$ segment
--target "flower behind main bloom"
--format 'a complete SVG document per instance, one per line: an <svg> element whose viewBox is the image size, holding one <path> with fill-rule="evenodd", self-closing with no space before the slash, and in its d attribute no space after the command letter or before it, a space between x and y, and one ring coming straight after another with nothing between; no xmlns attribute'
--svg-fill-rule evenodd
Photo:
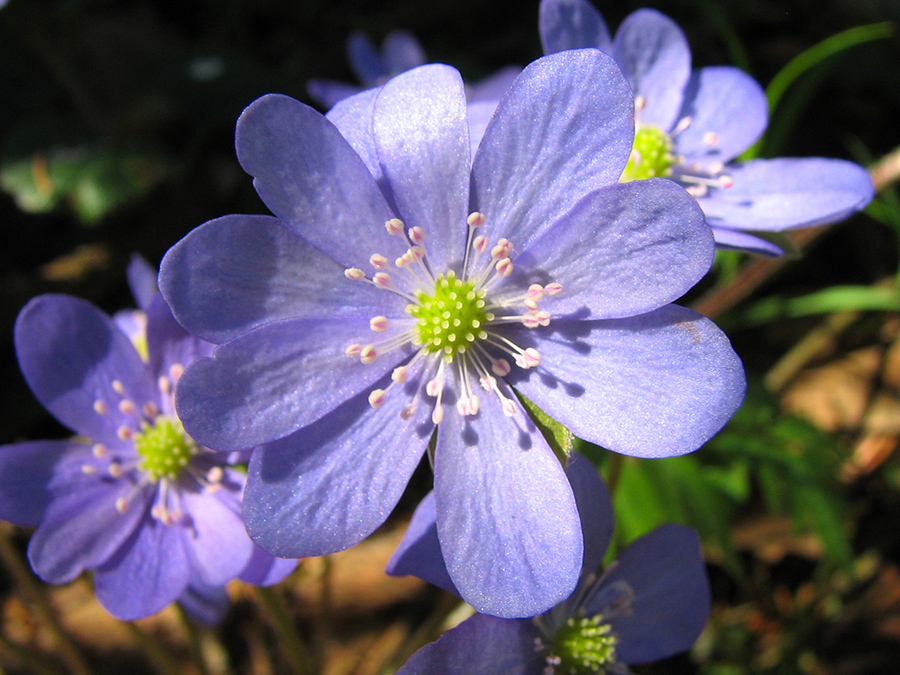
<svg viewBox="0 0 900 675"><path fill-rule="evenodd" d="M628 87L610 58L594 49L544 57L524 70L501 103L471 161L463 84L456 70L442 65L421 66L343 104L331 121L284 95L268 95L248 106L237 124L237 155L263 200L277 217L231 215L206 223L173 247L162 262L161 287L183 326L219 345L212 358L193 363L182 379L178 407L186 428L198 441L232 449L266 444L251 457L244 511L249 532L260 545L277 555L305 557L347 548L369 534L389 515L433 435L438 529L453 580L468 602L482 610L507 616L533 615L570 594L581 570L582 546L579 518L561 464L519 401L524 396L580 436L620 452L648 457L690 453L718 431L740 404L745 386L742 367L724 335L713 324L692 311L671 304L707 272L714 252L712 237L694 200L668 180L617 183L633 142L632 100Z"/></svg>

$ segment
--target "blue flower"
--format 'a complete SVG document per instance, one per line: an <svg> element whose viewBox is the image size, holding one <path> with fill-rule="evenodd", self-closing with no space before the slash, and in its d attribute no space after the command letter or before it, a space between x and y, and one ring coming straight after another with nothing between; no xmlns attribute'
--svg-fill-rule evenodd
<svg viewBox="0 0 900 675"><path fill-rule="evenodd" d="M574 500L561 464L519 401L526 397L581 437L623 453L649 457L690 453L720 429L742 401L745 379L740 361L716 325L690 310L670 305L707 272L714 252L712 237L694 200L669 180L617 182L633 143L632 95L611 59L597 50L576 50L543 58L526 68L507 92L471 161L463 83L457 71L445 65L421 66L340 104L343 113L327 118L285 95L267 95L246 108L237 125L237 154L264 202L278 217L229 215L199 227L166 253L159 282L179 321L197 336L220 344L212 357L191 364L180 383L178 409L185 426L198 441L224 450L258 446L250 461L244 516L253 540L277 556L306 557L348 548L375 530L393 508L431 440L439 533L450 573L466 601L484 611L510 616L534 615L571 594L582 563L582 535Z"/></svg>
<svg viewBox="0 0 900 675"><path fill-rule="evenodd" d="M710 609L710 592L696 532L680 525L665 525L629 544L605 570L598 572L613 531L613 507L607 490L591 463L574 453L567 469L581 516L585 553L582 573L574 593L562 603L534 619L506 619L481 614L471 617L413 655L397 675L483 674L528 675L628 673L626 666L654 661L689 649L705 625ZM433 493L418 506L403 541L387 565L390 575L412 574L451 592L457 592L443 565L435 520Z"/></svg>
<svg viewBox="0 0 900 675"><path fill-rule="evenodd" d="M149 359L145 362L127 335L109 317L87 302L68 296L43 295L26 304L15 323L16 352L26 381L43 406L78 436L69 440L25 442L0 447L0 519L35 528L27 553L34 572L50 583L68 583L84 570L93 570L97 599L113 615L126 621L151 615L177 599L199 619L213 623L227 608L223 585L237 576L256 584L274 583L292 570L296 562L276 560L251 543L240 516L245 475L229 466L229 455L207 451L185 434L174 409L173 394L178 377L193 359L211 353L209 344L191 337L175 322L160 293L147 307L146 338Z"/></svg>
<svg viewBox="0 0 900 675"><path fill-rule="evenodd" d="M776 255L784 251L753 232L774 232L840 221L866 206L875 194L869 174L857 164L842 160L821 158L754 160L741 164L733 160L759 138L768 123L768 107L764 91L749 75L734 67L708 67L691 71L691 54L684 33L671 19L654 10L641 9L626 17L613 40L601 16L587 0L541 0L539 26L545 54L573 48L596 47L613 56L634 91L636 106L636 132L634 150L621 180L666 176L683 184L702 207L719 246Z"/></svg>

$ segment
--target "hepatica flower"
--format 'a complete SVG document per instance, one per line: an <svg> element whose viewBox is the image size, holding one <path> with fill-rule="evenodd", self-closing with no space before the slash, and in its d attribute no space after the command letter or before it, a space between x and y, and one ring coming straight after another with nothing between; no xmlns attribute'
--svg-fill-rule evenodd
<svg viewBox="0 0 900 675"><path fill-rule="evenodd" d="M613 531L613 511L609 493L590 462L574 454L568 472L582 520L585 552L583 570L575 591L563 602L534 619L507 619L477 614L447 632L436 641L422 648L398 671L398 675L454 675L459 672L474 675L581 675L629 672L627 666L659 660L691 648L704 626L709 615L710 593L697 534L688 528L670 523L630 543L608 567L598 572ZM449 591L456 592L444 566L437 537L433 495L429 495L417 509L402 543L388 564L388 572L396 575L413 574Z"/></svg>
<svg viewBox="0 0 900 675"><path fill-rule="evenodd" d="M184 431L172 403L176 383L189 361L209 353L211 345L191 337L175 322L159 293L147 310L146 341L149 361L144 361L130 340L109 317L85 301L62 295L43 295L31 301L19 314L15 328L15 344L22 372L35 395L58 420L78 434L71 440L25 442L0 447L0 518L36 529L27 552L34 571L49 583L67 583L86 569L93 570L97 599L117 618L128 620L149 616L177 599L199 619L211 622L220 617L227 599L222 586L236 576L257 584L274 583L293 569L296 561L277 561L254 545L247 535L240 514L244 475L227 465L228 456L199 446Z"/></svg>
<svg viewBox="0 0 900 675"><path fill-rule="evenodd" d="M633 143L632 96L611 59L595 49L547 56L526 68L501 101L472 162L463 83L454 68L427 65L399 75L380 89L349 100L329 119L287 96L267 95L246 108L237 125L237 156L275 217L231 215L206 223L173 247L162 262L160 284L179 321L195 334L220 344L212 357L191 364L180 383L178 409L186 428L197 441L228 450L267 444L251 456L244 510L248 530L260 546L281 557L321 555L348 547L371 533L390 513L432 438L437 526L450 574L465 599L481 610L507 616L534 615L571 594L582 563L582 535L574 499L562 466L522 405L522 395L582 437L620 452L651 458L691 452L718 430L739 406L745 388L742 366L721 331L698 314L670 304L700 279L710 266L714 243L693 198L666 179L617 183Z"/></svg>
<svg viewBox="0 0 900 675"><path fill-rule="evenodd" d="M865 207L875 194L868 172L857 164L843 160L819 158L784 158L736 163L737 156L759 139L768 122L768 107L764 91L749 75L734 67L708 67L692 71L690 50L683 32L671 19L651 9L640 9L626 18L612 40L601 16L587 0L541 0L539 30L546 54L573 48L596 47L612 55L634 90L636 131L633 150L621 179L627 181L663 175L679 182L698 200L720 246L777 255L784 251L753 233L834 223Z"/></svg>

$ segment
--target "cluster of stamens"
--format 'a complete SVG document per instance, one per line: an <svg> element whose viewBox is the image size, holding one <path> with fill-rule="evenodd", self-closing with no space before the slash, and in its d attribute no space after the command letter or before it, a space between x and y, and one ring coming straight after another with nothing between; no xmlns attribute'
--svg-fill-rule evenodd
<svg viewBox="0 0 900 675"><path fill-rule="evenodd" d="M705 196L711 188L729 189L734 183L730 175L724 173L724 164L720 162L702 165L698 163L685 164L685 157L676 154L673 139L690 127L693 121L691 117L687 116L680 119L671 132L667 133L655 125L645 124L640 121L640 115L646 104L645 98L639 96L635 100L635 135L632 151L619 182L624 182L655 177L666 177L671 178L685 185L686 191L696 198ZM710 151L714 150L719 142L718 134L710 131L704 134L702 141Z"/></svg>
<svg viewBox="0 0 900 675"><path fill-rule="evenodd" d="M368 261L375 271L369 276L358 267L345 270L345 277L394 293L406 301L406 318L391 320L382 315L370 319L371 331L392 334L380 342L367 344L353 343L345 349L346 354L368 365L387 352L411 345L416 352L407 363L392 370L392 384L384 389L376 389L369 394L369 402L375 409L382 405L391 389L406 382L415 368L421 367L431 378L422 378L427 395L436 399L431 419L437 425L443 418L442 398L449 368L455 368L460 387L456 407L460 415L476 415L480 408L480 399L471 382L478 382L481 388L498 396L506 415L514 415L518 406L502 389L497 380L509 374L512 368L510 361L523 370L540 365L540 354L532 347L522 348L496 330L503 325L518 324L531 328L549 325L550 314L537 305L546 296L553 296L563 291L560 283L532 284L525 293L512 297L503 297L491 292L496 284L513 273L514 266L510 256L514 244L503 238L491 246L485 236L475 234L484 222L484 215L475 211L467 218L468 238L461 276L453 270L436 274L429 261L425 244L425 233L419 226L408 230L401 220L394 218L384 224L388 233L403 240L407 250L394 261L397 279L392 278L387 258L376 252ZM400 416L408 420L415 411L417 392Z"/></svg>
<svg viewBox="0 0 900 675"><path fill-rule="evenodd" d="M538 637L535 641L535 650L540 653L546 653L544 675L599 675L616 669L616 647L619 639L613 634L610 623L603 623L604 617L598 614L592 617L571 617L554 635L552 645L548 646Z"/></svg>
<svg viewBox="0 0 900 675"><path fill-rule="evenodd" d="M104 473L114 479L126 478L132 480L132 486L126 495L115 500L115 508L121 513L125 513L136 496L151 484L158 486L150 514L164 524L170 525L181 520L183 514L180 504L180 492L174 486L183 472L187 472L208 490L213 491L219 488L224 475L223 468L216 466L204 472L191 466L192 458L202 450L184 430L177 415L163 413L155 402L148 401L139 406L127 396L123 382L115 379L110 386L119 399L113 403L125 420L118 428L116 434L121 441L132 443L136 454L123 458L119 452L101 443L93 443L92 454L98 462L83 464L82 471L86 474ZM167 375L159 376L157 384L160 393L168 405L169 410L174 411L174 386L185 369L181 364L172 364ZM110 405L98 398L92 406L98 415L107 416L111 414Z"/></svg>

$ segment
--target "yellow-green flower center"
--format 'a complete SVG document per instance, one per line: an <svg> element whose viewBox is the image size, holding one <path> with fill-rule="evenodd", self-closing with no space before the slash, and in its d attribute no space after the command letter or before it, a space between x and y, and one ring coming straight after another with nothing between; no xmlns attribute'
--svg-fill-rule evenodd
<svg viewBox="0 0 900 675"><path fill-rule="evenodd" d="M477 340L486 338L486 334L482 327L493 319L493 315L485 310L485 290L475 291L475 282L458 278L452 270L445 275L438 275L433 293L429 295L422 291L416 293L418 304L409 304L405 310L416 319L417 342L427 351L433 353L443 352L448 363L458 353L462 353Z"/></svg>
<svg viewBox="0 0 900 675"><path fill-rule="evenodd" d="M611 633L611 625L602 623L602 614L589 618L570 618L564 626L558 630L554 637L552 650L547 659L548 665L553 665L555 673L571 675L600 675L616 663L616 646L618 639Z"/></svg>
<svg viewBox="0 0 900 675"><path fill-rule="evenodd" d="M673 144L669 136L657 126L651 125L638 124L635 134L633 149L619 182L628 182L634 180L668 176L671 168L675 163L675 157L673 153Z"/></svg>
<svg viewBox="0 0 900 675"><path fill-rule="evenodd" d="M185 433L180 421L161 414L155 420L152 426L148 425L139 433L134 434L134 445L141 458L139 468L149 474L156 480L163 478L175 478L189 462L197 447L193 440Z"/></svg>

